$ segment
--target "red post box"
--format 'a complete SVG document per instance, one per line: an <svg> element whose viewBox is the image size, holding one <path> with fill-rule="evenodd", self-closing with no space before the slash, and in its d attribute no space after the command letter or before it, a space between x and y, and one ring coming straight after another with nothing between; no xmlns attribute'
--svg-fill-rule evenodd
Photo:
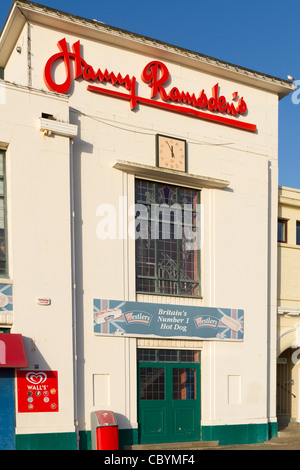
<svg viewBox="0 0 300 470"><path fill-rule="evenodd" d="M118 428L117 421L115 415L112 411L100 410L102 411L96 411L91 413L91 423L92 445L92 450L119 450L119 445Z"/></svg>

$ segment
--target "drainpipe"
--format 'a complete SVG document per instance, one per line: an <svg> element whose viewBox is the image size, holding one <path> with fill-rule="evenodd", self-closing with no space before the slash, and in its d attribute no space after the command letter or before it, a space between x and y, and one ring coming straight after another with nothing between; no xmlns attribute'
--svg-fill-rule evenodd
<svg viewBox="0 0 300 470"><path fill-rule="evenodd" d="M71 278L72 286L72 313L73 357L73 382L74 404L74 423L76 435L76 449L79 450L79 434L78 411L78 375L77 352L77 326L76 303L76 284L75 261L75 220L74 197L74 183L73 160L73 139L70 139L70 187L70 207L71 225L70 229L71 235L71 272L72 280Z"/></svg>
<svg viewBox="0 0 300 470"><path fill-rule="evenodd" d="M71 254L71 265L72 311L72 342L73 364L73 383L74 405L74 423L76 435L76 447L79 451L79 434L78 411L78 378L77 355L77 326L76 303L76 281L75 258L75 220L74 197L74 182L73 149L73 140L76 136L78 131L78 127L74 125L44 118L41 117L40 130L44 132L44 135L51 135L53 134L62 135L69 138L69 168L70 190L70 232Z"/></svg>
<svg viewBox="0 0 300 470"><path fill-rule="evenodd" d="M32 74L31 51L31 25L28 21L27 24L27 79L28 87L31 87L32 85Z"/></svg>
<svg viewBox="0 0 300 470"><path fill-rule="evenodd" d="M79 439L78 416L78 400L77 396L78 390L77 386L78 382L77 376L78 372L77 363L77 326L76 303L76 282L75 259L75 220L74 197L74 184L73 149L73 139L77 136L78 126L67 123L40 117L40 130L46 135L56 134L69 138L69 169L70 191L70 232L71 254L71 265L72 311L72 342L73 364L73 383L74 405L74 422L76 434L77 450L79 450Z"/></svg>

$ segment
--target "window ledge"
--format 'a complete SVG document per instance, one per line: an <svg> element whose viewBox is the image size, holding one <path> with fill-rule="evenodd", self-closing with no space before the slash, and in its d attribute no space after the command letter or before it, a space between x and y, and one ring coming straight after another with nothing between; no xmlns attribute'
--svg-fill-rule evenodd
<svg viewBox="0 0 300 470"><path fill-rule="evenodd" d="M0 315L0 325L5 326L12 326L13 324L13 312L5 313L6 312L1 312Z"/></svg>
<svg viewBox="0 0 300 470"><path fill-rule="evenodd" d="M7 277L1 277L0 275L0 285L3 284L13 284L13 280Z"/></svg>
<svg viewBox="0 0 300 470"><path fill-rule="evenodd" d="M230 182L226 180L219 179L211 177L197 175L179 172L175 170L170 170L141 164L118 160L113 166L113 168L129 173L141 178L150 179L161 182L166 182L174 184L198 189L201 188L210 188L223 189L229 186Z"/></svg>
<svg viewBox="0 0 300 470"><path fill-rule="evenodd" d="M300 250L300 245L298 244L291 244L284 242L278 242L278 247L282 248L286 248Z"/></svg>
<svg viewBox="0 0 300 470"><path fill-rule="evenodd" d="M153 296L160 297L158 296L166 297L170 297L174 298L175 297L179 299L187 299L202 300L203 298L204 297L200 294L199 296L182 294L174 294L166 293L154 292L150 292L136 291L136 294L139 296Z"/></svg>

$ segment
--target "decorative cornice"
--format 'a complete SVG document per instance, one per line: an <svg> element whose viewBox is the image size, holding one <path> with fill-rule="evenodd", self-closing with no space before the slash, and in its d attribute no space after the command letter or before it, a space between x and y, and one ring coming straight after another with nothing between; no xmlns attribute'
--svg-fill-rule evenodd
<svg viewBox="0 0 300 470"><path fill-rule="evenodd" d="M278 315L299 316L300 316L300 308L282 307L278 307L277 311Z"/></svg>

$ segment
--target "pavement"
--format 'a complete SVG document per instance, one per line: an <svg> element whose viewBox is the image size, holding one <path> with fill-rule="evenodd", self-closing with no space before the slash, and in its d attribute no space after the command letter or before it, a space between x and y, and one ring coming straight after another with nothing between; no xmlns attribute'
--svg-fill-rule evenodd
<svg viewBox="0 0 300 470"><path fill-rule="evenodd" d="M300 425L289 425L289 426L279 429L278 433L278 437L272 439L266 442L262 443L251 444L233 445L219 446L213 449L214 451L223 450L273 450L300 450Z"/></svg>
<svg viewBox="0 0 300 470"><path fill-rule="evenodd" d="M273 450L271 451L280 450L296 450L300 451L300 424L293 424L295 425L290 425L280 428L278 432L278 437L273 438L266 442L261 443L249 444L223 445L219 445L218 441L185 442L161 444L154 444L134 445L125 447L124 450L138 450L151 452L159 450L170 451L174 450L182 452L183 451L194 451L198 453L198 451L209 451L214 452L214 451L255 450Z"/></svg>

